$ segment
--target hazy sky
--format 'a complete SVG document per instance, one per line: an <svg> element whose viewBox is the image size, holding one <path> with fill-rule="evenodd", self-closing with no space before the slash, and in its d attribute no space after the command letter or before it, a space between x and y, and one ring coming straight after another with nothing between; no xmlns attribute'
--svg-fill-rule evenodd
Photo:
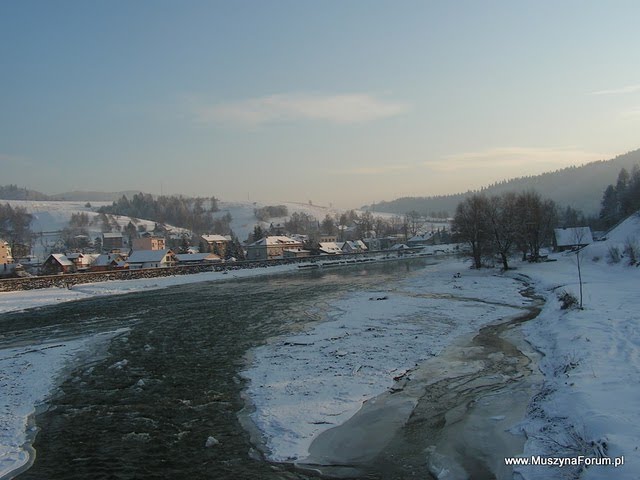
<svg viewBox="0 0 640 480"><path fill-rule="evenodd" d="M83 1L0 1L0 184L14 183L52 194L72 190L136 190L216 196L224 200L299 201L350 207L401 196L453 193L514 176L527 175L614 156L640 147L640 1L626 1L300 1Z"/></svg>

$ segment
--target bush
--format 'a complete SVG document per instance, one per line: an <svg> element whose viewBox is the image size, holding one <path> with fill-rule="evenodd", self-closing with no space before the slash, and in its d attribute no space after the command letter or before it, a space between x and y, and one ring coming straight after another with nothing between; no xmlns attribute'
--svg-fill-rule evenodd
<svg viewBox="0 0 640 480"><path fill-rule="evenodd" d="M620 262L621 258L620 252L618 247L616 246L609 246L608 250L607 259L608 263L612 264L616 264Z"/></svg>
<svg viewBox="0 0 640 480"><path fill-rule="evenodd" d="M628 261L628 265L633 266L638 265L640 258L640 248L633 238L628 238L625 244L624 249L624 254L628 256L629 260Z"/></svg>
<svg viewBox="0 0 640 480"><path fill-rule="evenodd" d="M578 308L579 304L578 299L572 294L564 290L558 294L558 298L561 303L561 309L565 310L568 309L573 309Z"/></svg>

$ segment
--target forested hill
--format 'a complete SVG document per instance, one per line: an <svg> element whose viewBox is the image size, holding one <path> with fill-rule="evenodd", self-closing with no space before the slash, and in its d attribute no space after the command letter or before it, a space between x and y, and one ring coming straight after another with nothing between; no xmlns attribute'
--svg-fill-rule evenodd
<svg viewBox="0 0 640 480"><path fill-rule="evenodd" d="M28 189L24 187L19 187L13 183L9 185L0 185L0 200L24 200L47 201L78 201L101 202L109 202L116 201L123 196L132 197L136 194L140 191L106 192L76 191L50 195L45 194L38 191Z"/></svg>
<svg viewBox="0 0 640 480"><path fill-rule="evenodd" d="M19 187L16 185L12 184L10 185L0 185L0 199L7 200L47 200L50 198L48 196L39 192L25 188Z"/></svg>
<svg viewBox="0 0 640 480"><path fill-rule="evenodd" d="M489 195L497 194L507 191L519 191L534 189L543 197L552 199L561 206L570 206L579 210L588 215L597 214L600 209L603 193L608 185L615 183L621 168L631 169L633 165L640 164L640 149L618 156L612 160L592 162L578 167L570 167L539 175L505 180L478 190ZM458 203L466 197L479 191L468 191L464 193L426 197L405 197L362 207L364 209L401 214L411 211L416 211L427 215L445 212L452 216Z"/></svg>

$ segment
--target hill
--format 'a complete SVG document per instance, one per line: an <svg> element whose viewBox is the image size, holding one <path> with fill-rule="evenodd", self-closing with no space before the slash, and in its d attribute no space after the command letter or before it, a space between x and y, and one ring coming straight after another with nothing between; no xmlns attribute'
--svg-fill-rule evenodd
<svg viewBox="0 0 640 480"><path fill-rule="evenodd" d="M457 194L426 197L405 197L361 207L364 209L399 214L414 210L424 214L445 211L452 215L458 203L471 194L481 192L492 195L508 191L520 191L533 189L546 198L550 198L561 206L570 206L581 211L587 215L596 215L599 211L603 193L607 186L615 183L621 168L631 169L633 165L640 164L640 149L616 157L610 160L593 162L580 166L574 166L534 176L522 177L495 183L476 191L469 191Z"/></svg>
<svg viewBox="0 0 640 480"><path fill-rule="evenodd" d="M18 185L11 184L9 185L0 186L0 199L7 200L47 200L50 198L48 196L40 192L17 186Z"/></svg>
<svg viewBox="0 0 640 480"><path fill-rule="evenodd" d="M84 191L75 191L62 193L49 196L49 200L70 201L109 202L118 200L123 196L130 198L134 195L140 193L140 191L136 190L134 191L108 192Z"/></svg>

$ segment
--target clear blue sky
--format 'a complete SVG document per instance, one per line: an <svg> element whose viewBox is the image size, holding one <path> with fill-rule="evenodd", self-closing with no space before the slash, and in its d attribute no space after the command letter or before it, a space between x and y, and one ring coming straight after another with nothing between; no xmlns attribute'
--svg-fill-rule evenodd
<svg viewBox="0 0 640 480"><path fill-rule="evenodd" d="M614 156L640 147L640 1L600 1L326 1L43 1L0 1L0 184L14 183L50 193L74 190L119 190L214 195L225 200L300 201L351 207L400 196L453 193L514 176L532 174Z"/></svg>

